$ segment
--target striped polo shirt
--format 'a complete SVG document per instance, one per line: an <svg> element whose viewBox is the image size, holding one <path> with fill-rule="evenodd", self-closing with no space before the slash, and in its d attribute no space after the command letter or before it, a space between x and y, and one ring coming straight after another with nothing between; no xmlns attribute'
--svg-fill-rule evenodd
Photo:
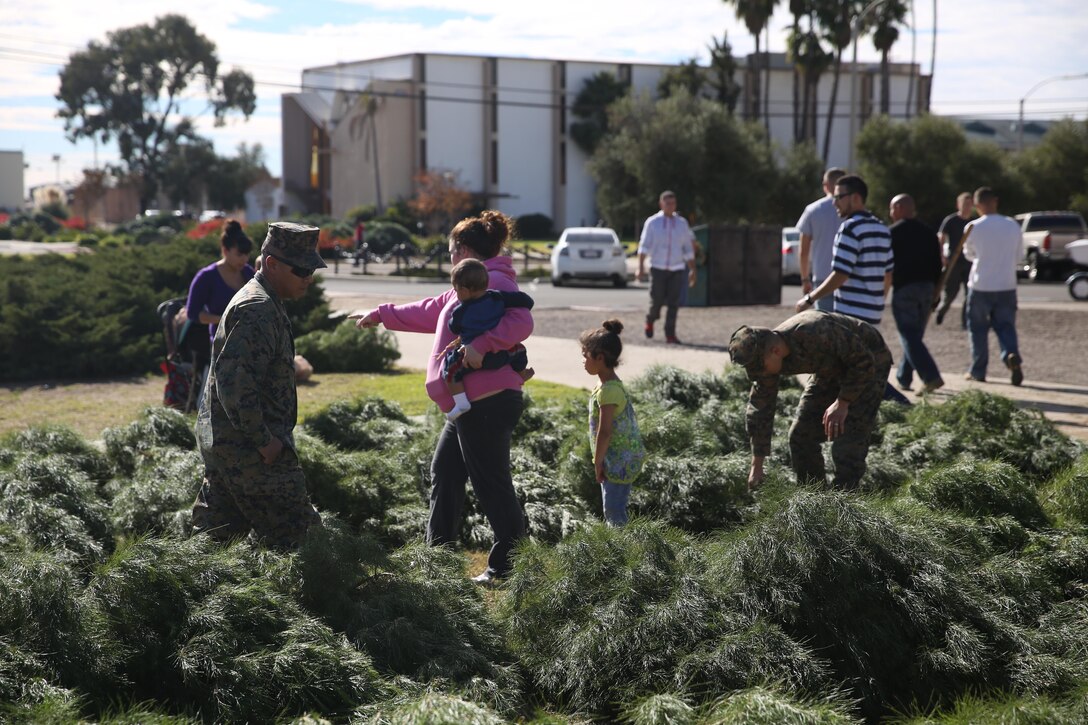
<svg viewBox="0 0 1088 725"><path fill-rule="evenodd" d="M872 214L864 210L855 213L843 222L835 238L834 247L833 270L850 276L845 283L834 292L834 311L860 319L873 324L879 324L884 306L884 274L893 270L894 265L890 234L888 228Z"/></svg>

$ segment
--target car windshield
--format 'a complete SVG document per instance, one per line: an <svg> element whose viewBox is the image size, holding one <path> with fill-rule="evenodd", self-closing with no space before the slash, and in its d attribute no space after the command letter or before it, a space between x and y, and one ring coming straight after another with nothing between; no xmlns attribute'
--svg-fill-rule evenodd
<svg viewBox="0 0 1088 725"><path fill-rule="evenodd" d="M790 242L794 242L799 241L800 237L800 231L792 231L790 232L785 232L784 235L786 241Z"/></svg>
<svg viewBox="0 0 1088 725"><path fill-rule="evenodd" d="M568 234L564 240L569 243L601 243L610 244L614 241L611 234L603 233L582 232Z"/></svg>
<svg viewBox="0 0 1088 725"><path fill-rule="evenodd" d="M1030 218L1027 231L1046 230L1056 232L1084 232L1084 221L1078 215L1037 215Z"/></svg>

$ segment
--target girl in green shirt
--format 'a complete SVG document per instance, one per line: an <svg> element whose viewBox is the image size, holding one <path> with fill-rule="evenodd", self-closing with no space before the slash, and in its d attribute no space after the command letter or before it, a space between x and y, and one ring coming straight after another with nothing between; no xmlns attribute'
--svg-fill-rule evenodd
<svg viewBox="0 0 1088 725"><path fill-rule="evenodd" d="M596 479L601 486L604 516L610 526L622 526L628 521L627 506L631 485L641 471L645 452L634 411L627 393L615 371L622 351L622 343L619 336L624 326L618 319L604 321L601 328L584 331L580 338L586 373L598 376L600 383L591 393L589 401L589 429Z"/></svg>

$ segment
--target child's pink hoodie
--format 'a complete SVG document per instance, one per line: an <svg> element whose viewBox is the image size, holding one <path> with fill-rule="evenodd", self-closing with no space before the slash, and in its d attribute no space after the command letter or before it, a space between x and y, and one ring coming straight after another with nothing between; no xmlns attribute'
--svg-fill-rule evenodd
<svg viewBox="0 0 1088 725"><path fill-rule="evenodd" d="M446 413L453 408L453 400L441 375L443 351L456 336L449 328L448 324L453 308L459 302L452 288L441 295L402 305L384 304L378 307L381 322L389 330L434 334L434 342L426 373L426 389L429 397ZM511 308L506 312L497 326L473 340L472 346L482 354L509 349L527 339L534 329L530 311L522 308ZM463 382L470 401L504 389L521 390L523 383L521 376L506 366L497 370L476 370L465 376ZM519 291L511 257L498 256L483 261L489 272L489 288L504 291Z"/></svg>

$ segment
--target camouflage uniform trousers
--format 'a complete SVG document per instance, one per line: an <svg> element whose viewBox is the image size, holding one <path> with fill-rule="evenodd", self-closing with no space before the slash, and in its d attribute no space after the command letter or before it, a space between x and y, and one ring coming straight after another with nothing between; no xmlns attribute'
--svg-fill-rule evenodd
<svg viewBox="0 0 1088 725"><path fill-rule="evenodd" d="M876 376L863 392L849 407L843 433L834 439L831 445L831 453L835 468L832 484L834 488L849 490L857 489L866 470L866 459L892 361L889 353L884 353L876 358ZM790 430L789 437L792 465L799 482L826 484L825 463L821 444L827 440L823 425L823 414L838 396L840 386L837 380L823 379L813 375L804 391L798 406L797 416Z"/></svg>
<svg viewBox="0 0 1088 725"><path fill-rule="evenodd" d="M265 464L258 451L241 449L204 451L205 477L192 510L193 534L204 532L221 541L242 537L253 531L258 541L272 547L286 549L298 547L310 526L320 523L320 516L309 501L304 476L295 451L285 446L278 460L272 464Z"/></svg>

